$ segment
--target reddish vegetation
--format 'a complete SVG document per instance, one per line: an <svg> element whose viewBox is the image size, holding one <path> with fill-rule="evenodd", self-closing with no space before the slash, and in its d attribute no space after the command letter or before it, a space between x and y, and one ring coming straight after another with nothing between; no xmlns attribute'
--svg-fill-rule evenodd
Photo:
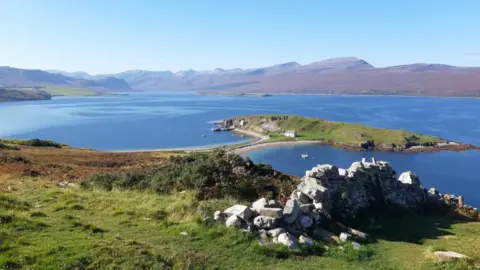
<svg viewBox="0 0 480 270"><path fill-rule="evenodd" d="M56 182L65 181L74 182L78 179L93 173L134 170L138 170L152 167L160 165L164 163L169 155L168 153L139 152L137 153L112 153L66 147L59 148L37 147L31 147L21 146L19 150L0 150L0 175L4 177L9 176L15 177L30 176L35 177L42 176Z"/></svg>

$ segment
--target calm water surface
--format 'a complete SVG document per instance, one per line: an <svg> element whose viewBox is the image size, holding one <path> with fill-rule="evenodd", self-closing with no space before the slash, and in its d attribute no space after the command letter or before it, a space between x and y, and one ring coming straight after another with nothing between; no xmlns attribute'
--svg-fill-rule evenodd
<svg viewBox="0 0 480 270"><path fill-rule="evenodd" d="M239 115L284 113L318 117L331 120L361 123L376 127L399 128L474 144L480 145L480 99L400 97L364 96L278 95L264 98L252 97L203 96L190 93L164 93L138 93L122 96L72 98L68 97L56 98L50 101L39 101L8 103L0 103L0 137L48 139L79 147L87 147L102 150L130 150L186 147L243 142L247 140L228 133L214 133L210 131L212 121ZM468 202L480 207L480 182L476 168L480 166L480 152L469 151L460 153L446 152L423 154L374 153L377 158L387 160L399 171L411 170L417 173L426 186L434 186L442 190L465 195ZM271 163L276 169L299 175L317 163L330 163L346 168L354 161L373 154L353 152L322 146L298 146L264 149L248 154L256 161ZM304 152L309 153L312 159L302 160L299 155Z"/></svg>

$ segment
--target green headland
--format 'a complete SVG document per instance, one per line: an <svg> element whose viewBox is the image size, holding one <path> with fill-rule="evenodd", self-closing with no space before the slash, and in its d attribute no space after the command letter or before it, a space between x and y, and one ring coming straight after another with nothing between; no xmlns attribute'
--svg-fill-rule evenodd
<svg viewBox="0 0 480 270"><path fill-rule="evenodd" d="M371 127L363 124L339 122L330 121L317 118L310 118L293 115L250 115L252 116L236 117L228 119L218 124L227 127L235 128L239 132L245 132L262 137L268 136L268 139L263 139L261 143L308 141L323 143L339 147L355 150L360 150L369 149L387 151L436 151L445 149L456 150L476 149L478 147L468 144L464 144L433 136L402 130Z"/></svg>

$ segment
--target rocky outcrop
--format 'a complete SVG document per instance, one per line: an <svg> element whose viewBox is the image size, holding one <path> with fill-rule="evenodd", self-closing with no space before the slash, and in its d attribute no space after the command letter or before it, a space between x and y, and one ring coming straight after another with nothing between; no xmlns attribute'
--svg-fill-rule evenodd
<svg viewBox="0 0 480 270"><path fill-rule="evenodd" d="M465 205L461 196L457 197L450 194L441 194L435 189L426 190L422 185L418 176L410 171L404 172L397 178L395 170L386 162L373 159L370 163L364 160L355 162L347 169L340 169L335 166L326 164L318 165L307 171L298 186L282 204L278 201L262 198L252 203L251 208L244 205L235 205L223 211L215 211L215 219L225 223L228 227L242 228L259 233L263 239L271 237L273 242L285 245L290 248L294 249L301 245L313 245L314 240L318 241L340 243L349 241L356 250L362 247L358 242L367 242L371 238L365 233L347 226L341 222L358 218L360 213L375 215L372 211L380 206L387 207L396 207L408 209L419 209L425 206L444 208L462 209L478 217L477 209ZM227 215L228 219L223 221Z"/></svg>

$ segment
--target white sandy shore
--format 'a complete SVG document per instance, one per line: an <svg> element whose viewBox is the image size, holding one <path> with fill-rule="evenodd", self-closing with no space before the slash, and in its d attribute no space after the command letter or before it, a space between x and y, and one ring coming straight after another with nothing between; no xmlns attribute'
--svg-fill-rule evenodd
<svg viewBox="0 0 480 270"><path fill-rule="evenodd" d="M220 147L229 147L231 151L232 151L238 154L243 154L260 149L270 147L274 147L287 145L308 144L321 144L321 142L313 140L309 141L305 140L299 141L291 141L269 142L270 137L254 132L240 129L236 129L232 132L236 133L253 138L252 141L245 144L235 145L235 143L230 144L216 145L210 145L194 147L165 148L156 149L138 150L125 150L109 151L112 152L196 152L209 151L215 148Z"/></svg>

